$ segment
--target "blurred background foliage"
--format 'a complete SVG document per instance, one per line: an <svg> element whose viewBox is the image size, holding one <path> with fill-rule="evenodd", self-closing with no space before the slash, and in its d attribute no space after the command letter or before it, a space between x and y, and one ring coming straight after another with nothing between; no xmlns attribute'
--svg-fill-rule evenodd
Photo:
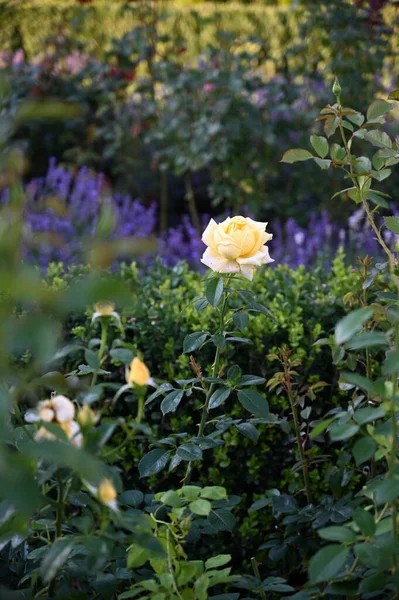
<svg viewBox="0 0 399 600"><path fill-rule="evenodd" d="M3 100L3 112L13 115L21 102L39 103L47 99L58 99L81 108L79 115L59 121L35 116L18 124L12 136L27 157L25 180L44 176L52 157L73 173L78 166L102 173L101 189L129 196L133 214L133 201L139 197L146 208L155 205L157 229L164 233L171 226L182 226L181 215L187 213L194 228L200 230L201 215L247 210L256 217L281 220L283 229L290 218L300 227L307 227L312 213L319 215L325 209L330 220L345 230L350 212L350 199L338 210L330 198L339 188L334 172L316 173L308 163L292 170L278 163L287 147L304 145L304 131L320 132L320 125L313 123L317 107L330 101L329 87L336 74L347 91L347 103L368 103L376 96L384 96L396 86L398 69L398 2L391 0L298 1L287 3L205 3L76 1L48 2L4 2L0 4L1 72L7 77L9 92ZM387 194L398 187L395 174L386 185ZM387 127L392 135L397 132L397 120L393 117Z"/></svg>

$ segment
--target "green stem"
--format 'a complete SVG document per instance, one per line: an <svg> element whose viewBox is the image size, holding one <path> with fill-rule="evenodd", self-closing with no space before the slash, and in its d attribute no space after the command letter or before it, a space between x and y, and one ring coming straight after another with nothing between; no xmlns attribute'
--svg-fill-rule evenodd
<svg viewBox="0 0 399 600"><path fill-rule="evenodd" d="M62 536L62 526L64 515L64 495L63 482L61 477L58 472L57 476L58 490L57 502L56 517L56 532L55 530L56 540Z"/></svg>
<svg viewBox="0 0 399 600"><path fill-rule="evenodd" d="M311 504L312 502L311 490L311 486L305 454L302 443L298 413L297 407L294 401L293 395L291 390L289 387L288 391L288 395L291 407L296 435L298 451L299 453L302 465L302 470L306 495L308 503Z"/></svg>
<svg viewBox="0 0 399 600"><path fill-rule="evenodd" d="M202 410L201 420L198 428L198 432L197 436L200 438L203 436L206 425L209 409L209 401L215 389L216 384L212 382L206 394L205 401ZM218 334L219 332L222 336L224 332L224 323L229 293L229 291L224 291L223 296L222 308L220 310L220 316ZM217 346L212 373L212 378L216 378L219 371L220 363L221 349ZM184 484L188 484L190 480L192 471L192 463L189 461L184 480ZM226 280L229 282L231 276L227 276Z"/></svg>
<svg viewBox="0 0 399 600"><path fill-rule="evenodd" d="M106 453L102 455L102 459L107 458L107 459L111 456L115 454L120 450L132 440L136 434L136 430L132 429L120 444ZM135 420L135 422L140 424L143 419L144 413L145 395L144 390L140 390L138 394L138 403L137 414Z"/></svg>
<svg viewBox="0 0 399 600"><path fill-rule="evenodd" d="M107 342L107 335L109 318L100 318L101 326L101 338L100 347L98 353L98 360L101 367L101 362L106 348ZM94 386L97 380L98 374L98 369L93 374L91 386Z"/></svg>
<svg viewBox="0 0 399 600"><path fill-rule="evenodd" d="M251 557L251 564L254 574L256 578L259 582L259 585L261 585L262 581L259 570L257 562L255 557ZM260 593L262 600L266 600L266 595L265 591L261 590Z"/></svg>
<svg viewBox="0 0 399 600"><path fill-rule="evenodd" d="M359 193L361 198L361 200L366 212L368 220L377 237L379 243L388 257L391 267L397 263L396 259L386 244L375 222L366 198L364 197L362 189L361 189L358 181L358 177L354 171L351 158L349 145L342 124L342 117L340 114L340 121L339 128L349 163L351 178Z"/></svg>

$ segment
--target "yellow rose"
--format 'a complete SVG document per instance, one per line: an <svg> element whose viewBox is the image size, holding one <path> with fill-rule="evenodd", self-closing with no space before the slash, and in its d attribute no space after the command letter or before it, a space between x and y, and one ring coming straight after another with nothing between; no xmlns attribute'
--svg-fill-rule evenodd
<svg viewBox="0 0 399 600"><path fill-rule="evenodd" d="M103 479L98 488L98 498L102 503L107 505L111 505L115 504L116 496L117 498L117 493L112 483L109 479Z"/></svg>
<svg viewBox="0 0 399 600"><path fill-rule="evenodd" d="M273 262L269 254L266 244L273 236L265 231L267 223L257 222L248 217L237 216L232 218L228 217L223 223L216 223L212 218L203 234L202 240L208 247L205 251L201 260L204 264L216 272L223 273L241 273L247 280L252 280L254 271L256 267Z"/></svg>
<svg viewBox="0 0 399 600"><path fill-rule="evenodd" d="M95 310L99 315L100 316L112 316L115 310L115 304L111 302L97 302L95 305Z"/></svg>
<svg viewBox="0 0 399 600"><path fill-rule="evenodd" d="M151 383L150 373L146 365L137 357L135 357L130 364L129 368L127 371L126 377L127 383L131 385L135 384L141 386L147 385Z"/></svg>

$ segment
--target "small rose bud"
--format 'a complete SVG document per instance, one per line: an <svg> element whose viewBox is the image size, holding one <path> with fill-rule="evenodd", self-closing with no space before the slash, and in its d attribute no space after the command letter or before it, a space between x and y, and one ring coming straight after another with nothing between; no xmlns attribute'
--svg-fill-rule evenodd
<svg viewBox="0 0 399 600"><path fill-rule="evenodd" d="M117 493L112 483L109 479L103 479L98 488L98 492L97 494L100 501L104 504L110 505L114 504L117 496Z"/></svg>
<svg viewBox="0 0 399 600"><path fill-rule="evenodd" d="M336 96L337 100L338 101L339 101L341 93L342 90L337 77L336 77L334 81L334 83L332 89L333 94Z"/></svg>
<svg viewBox="0 0 399 600"><path fill-rule="evenodd" d="M97 421L95 413L86 403L79 411L77 417L77 421L82 428L87 429L91 428Z"/></svg>

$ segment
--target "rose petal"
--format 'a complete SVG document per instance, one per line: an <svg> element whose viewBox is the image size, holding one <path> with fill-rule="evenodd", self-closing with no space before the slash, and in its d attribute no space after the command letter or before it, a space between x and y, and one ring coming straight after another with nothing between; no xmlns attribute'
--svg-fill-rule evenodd
<svg viewBox="0 0 399 600"><path fill-rule="evenodd" d="M213 247L214 245L214 232L216 227L217 229L217 223L212 219L211 219L202 236L202 241L208 246Z"/></svg>
<svg viewBox="0 0 399 600"><path fill-rule="evenodd" d="M209 247L204 253L202 259L201 257L201 262L216 272L223 273L238 273L240 270L240 268L236 261L230 261L224 258L217 254Z"/></svg>
<svg viewBox="0 0 399 600"><path fill-rule="evenodd" d="M75 408L72 402L66 397L61 395L58 395L51 399L51 405L56 415L57 421L61 423L67 422L73 420L75 415Z"/></svg>

